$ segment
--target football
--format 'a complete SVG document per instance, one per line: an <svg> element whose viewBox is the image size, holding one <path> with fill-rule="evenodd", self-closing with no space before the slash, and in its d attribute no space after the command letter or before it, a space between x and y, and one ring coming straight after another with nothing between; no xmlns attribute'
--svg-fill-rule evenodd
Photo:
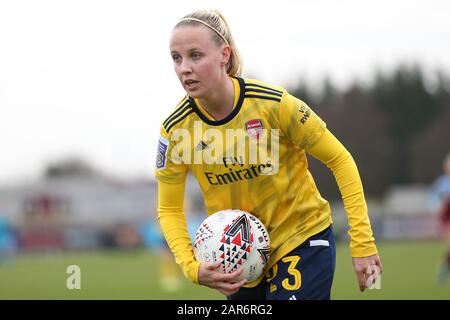
<svg viewBox="0 0 450 320"><path fill-rule="evenodd" d="M237 280L247 279L247 281L252 281L258 278L263 272L268 262L270 255L270 240L268 232L266 228L260 220L248 212L234 209L229 209L216 212L205 219L197 229L193 245L195 256L198 261L213 262L220 262L219 270L225 273L230 273L242 267L243 271Z"/></svg>

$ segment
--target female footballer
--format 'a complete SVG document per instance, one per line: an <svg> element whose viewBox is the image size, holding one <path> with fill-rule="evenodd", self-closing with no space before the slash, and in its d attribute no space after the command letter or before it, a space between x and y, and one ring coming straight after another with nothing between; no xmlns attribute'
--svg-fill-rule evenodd
<svg viewBox="0 0 450 320"><path fill-rule="evenodd" d="M158 183L158 217L165 237L185 275L195 283L216 289L231 299L329 299L335 268L335 252L330 205L320 194L308 169L306 152L323 162L333 173L342 196L349 224L350 249L358 284L361 291L370 286L383 270L373 237L362 185L356 165L351 155L307 104L290 94L283 88L252 79L241 78L241 60L230 30L223 16L217 11L202 11L189 14L176 23L170 38L170 53L173 60L175 72L187 94L162 124L156 167ZM189 169L200 185L208 215L226 209L240 209L251 213L259 218L269 231L272 250L266 274L253 282L235 281L242 269L226 275L218 270L219 264L196 261L186 224L183 206L185 180Z"/></svg>
<svg viewBox="0 0 450 320"><path fill-rule="evenodd" d="M431 210L439 214L441 224L440 225L442 236L445 242L445 252L442 263L439 270L438 277L438 283L441 285L445 284L450 270L450 153L448 153L444 159L443 164L443 174L438 177L433 183L430 189L429 204Z"/></svg>

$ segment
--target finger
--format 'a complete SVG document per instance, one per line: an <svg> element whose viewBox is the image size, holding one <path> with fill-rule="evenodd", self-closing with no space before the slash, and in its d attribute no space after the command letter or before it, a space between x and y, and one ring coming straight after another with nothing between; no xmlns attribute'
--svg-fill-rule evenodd
<svg viewBox="0 0 450 320"><path fill-rule="evenodd" d="M373 288L380 276L380 267L374 264L372 265L368 265L365 272L366 282L366 288L371 289Z"/></svg>
<svg viewBox="0 0 450 320"><path fill-rule="evenodd" d="M228 290L238 290L244 285L247 283L247 280L243 279L243 280L234 283L226 282L217 282L217 287Z"/></svg>
<svg viewBox="0 0 450 320"><path fill-rule="evenodd" d="M366 266L364 270L364 275L367 281L367 277L374 275L377 271L378 267L375 266L375 264L370 264Z"/></svg>
<svg viewBox="0 0 450 320"><path fill-rule="evenodd" d="M378 265L376 261L373 262L373 263L367 266L365 270L365 274L368 275L376 274L377 276L381 274L382 270L382 267Z"/></svg>
<svg viewBox="0 0 450 320"><path fill-rule="evenodd" d="M366 281L367 288L371 289L375 286L377 281L379 280L381 272L380 271L380 267L376 265L374 265L372 269L373 270L371 274L367 277L367 283Z"/></svg>
<svg viewBox="0 0 450 320"><path fill-rule="evenodd" d="M219 262L216 262L212 263L208 263L206 267L209 270L215 270L220 267L220 263Z"/></svg>
<svg viewBox="0 0 450 320"><path fill-rule="evenodd" d="M226 295L234 294L235 293L239 291L242 286L246 283L246 280L243 280L236 283L232 284L231 284L227 282L222 282L217 284L219 290L220 290L227 293Z"/></svg>
<svg viewBox="0 0 450 320"><path fill-rule="evenodd" d="M383 267L380 259L378 259L376 260L376 264L379 268L380 272L380 275L383 271Z"/></svg>
<svg viewBox="0 0 450 320"><path fill-rule="evenodd" d="M374 266L374 271L373 275L374 279L374 283L380 279L381 275L381 268L377 265Z"/></svg>
<svg viewBox="0 0 450 320"><path fill-rule="evenodd" d="M360 291L363 292L365 290L366 286L366 281L364 273L361 271L357 271L359 272L356 272L357 279Z"/></svg>
<svg viewBox="0 0 450 320"><path fill-rule="evenodd" d="M227 296L230 296L238 292L238 290L231 291L231 290L218 289L220 292Z"/></svg>
<svg viewBox="0 0 450 320"><path fill-rule="evenodd" d="M382 267L378 265L375 265L374 268L375 271L374 272L377 278L381 275L382 271L381 267L382 269Z"/></svg>
<svg viewBox="0 0 450 320"><path fill-rule="evenodd" d="M230 287L225 284L227 283L220 283L222 284L217 284L216 289L224 294L228 296L235 293L239 291L239 289L234 288L230 288Z"/></svg>
<svg viewBox="0 0 450 320"><path fill-rule="evenodd" d="M238 290L247 283L247 280L245 279L242 280L233 284L233 288L236 288Z"/></svg>
<svg viewBox="0 0 450 320"><path fill-rule="evenodd" d="M237 270L232 272L233 273L226 274L222 274L222 272L219 278L218 276L218 280L228 282L232 282L236 280L236 278L240 276L243 271L243 269L241 268Z"/></svg>
<svg viewBox="0 0 450 320"><path fill-rule="evenodd" d="M240 275L243 271L243 268L240 268L236 270L229 274L232 275L234 277L236 277Z"/></svg>

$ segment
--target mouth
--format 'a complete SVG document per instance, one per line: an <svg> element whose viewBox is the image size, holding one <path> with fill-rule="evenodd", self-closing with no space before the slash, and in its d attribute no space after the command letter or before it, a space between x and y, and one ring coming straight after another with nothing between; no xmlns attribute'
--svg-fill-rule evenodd
<svg viewBox="0 0 450 320"><path fill-rule="evenodd" d="M191 80L185 80L184 83L185 87L189 89L192 89L198 82L199 81Z"/></svg>

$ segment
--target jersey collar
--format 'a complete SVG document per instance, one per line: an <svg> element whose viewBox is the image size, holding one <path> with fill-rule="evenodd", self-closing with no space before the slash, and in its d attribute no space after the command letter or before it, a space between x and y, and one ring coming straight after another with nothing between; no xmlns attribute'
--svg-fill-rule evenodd
<svg viewBox="0 0 450 320"><path fill-rule="evenodd" d="M220 120L213 120L200 105L197 104L194 98L189 97L190 104L195 112L199 117L202 121L210 125L216 126L225 124L232 120L239 112L241 108L244 99L245 87L245 83L243 79L238 77L233 77L233 80L235 88L235 102L237 96L237 101L231 113L226 117ZM236 79L238 84L236 86Z"/></svg>

